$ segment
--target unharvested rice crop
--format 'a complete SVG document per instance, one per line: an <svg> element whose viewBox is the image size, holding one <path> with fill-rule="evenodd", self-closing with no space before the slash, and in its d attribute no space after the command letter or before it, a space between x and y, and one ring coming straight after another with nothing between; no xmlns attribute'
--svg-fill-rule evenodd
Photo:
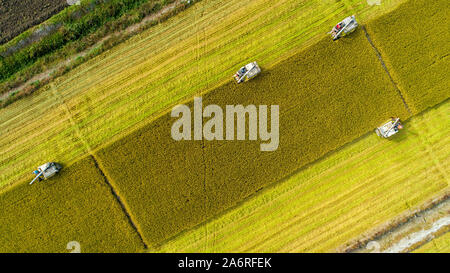
<svg viewBox="0 0 450 273"><path fill-rule="evenodd" d="M100 150L98 156L105 172L115 184L120 194L133 214L148 241L155 244L230 207L256 191L289 175L299 168L369 131L391 116L408 117L407 111L362 32L358 31L341 43L333 43L327 38L275 66L250 82L239 85L229 82L207 93L203 98L204 105L216 104L225 109L225 105L280 105L280 142L278 150L271 152L260 152L260 141L176 141L171 138L171 127L175 119L166 114L148 126Z"/></svg>
<svg viewBox="0 0 450 273"><path fill-rule="evenodd" d="M372 234L373 229L380 231L380 227L389 228L392 219L409 210L414 211L416 207L421 207L423 202L450 190L450 115L450 101L419 115L415 116L406 122L404 131L392 141L381 140L373 133L347 145L311 165L301 169L282 181L264 189L217 217L175 237L150 251L175 252L331 252L363 234ZM437 238L436 244L444 249L444 239Z"/></svg>
<svg viewBox="0 0 450 273"><path fill-rule="evenodd" d="M0 194L0 252L70 252L65 248L69 242L76 241L80 243L82 252L129 252L142 251L144 247L137 234L132 228L99 171L96 167L91 157L85 157L70 167L62 169L61 173L47 181L43 181L30 185L23 183Z"/></svg>
<svg viewBox="0 0 450 273"><path fill-rule="evenodd" d="M375 44L380 51L400 88L403 92L414 113L418 113L429 107L436 105L450 96L449 88L450 84L450 79L448 75L448 69L450 65L450 12L450 2L446 0L429 1L425 0L418 0L405 3L395 10L372 21L368 25L368 30L373 39Z"/></svg>

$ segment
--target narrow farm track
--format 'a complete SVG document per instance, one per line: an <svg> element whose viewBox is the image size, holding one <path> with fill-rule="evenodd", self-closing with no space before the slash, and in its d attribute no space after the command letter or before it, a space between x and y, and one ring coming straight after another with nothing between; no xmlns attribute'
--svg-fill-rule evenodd
<svg viewBox="0 0 450 273"><path fill-rule="evenodd" d="M387 229L383 226L378 232L372 233L377 235L359 242L343 250L345 252L391 252L409 252L417 248L450 229L450 192L442 197L435 199L420 210L412 210L408 211L408 215L401 215L396 224L392 224L392 228Z"/></svg>
<svg viewBox="0 0 450 273"><path fill-rule="evenodd" d="M450 251L450 233L448 230L446 233L439 236L435 238L429 242L418 248L413 251L415 253L449 253Z"/></svg>

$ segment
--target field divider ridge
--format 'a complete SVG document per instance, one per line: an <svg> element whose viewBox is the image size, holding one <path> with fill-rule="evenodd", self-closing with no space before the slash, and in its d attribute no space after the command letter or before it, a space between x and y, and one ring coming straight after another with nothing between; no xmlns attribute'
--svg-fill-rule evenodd
<svg viewBox="0 0 450 273"><path fill-rule="evenodd" d="M120 206L127 219L129 223L133 229L137 234L144 247L144 249L148 249L148 246L143 237L137 226L133 220L125 205L122 201L118 193L113 186L109 181L108 177L106 176L97 159L95 156L95 154L89 144L83 136L80 131L79 127L73 118L69 108L62 97L57 91L53 83L52 82L50 86L54 96L56 97L60 104L64 109L73 128L77 136L86 148L86 149L93 161L95 166L99 171L105 182L110 189L112 194Z"/></svg>
<svg viewBox="0 0 450 273"><path fill-rule="evenodd" d="M382 66L393 85L401 99L402 99L404 105L409 114L412 116L413 114L408 105L400 89L397 84L392 77L386 65L380 52L373 42L370 36L370 35L364 25L361 27L364 32L367 39L367 40L375 52Z"/></svg>

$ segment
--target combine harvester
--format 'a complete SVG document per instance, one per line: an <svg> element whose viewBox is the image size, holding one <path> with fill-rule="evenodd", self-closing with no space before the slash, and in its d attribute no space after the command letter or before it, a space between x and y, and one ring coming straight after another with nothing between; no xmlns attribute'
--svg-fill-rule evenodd
<svg viewBox="0 0 450 273"><path fill-rule="evenodd" d="M376 134L381 137L386 138L388 138L394 135L399 132L399 130L403 129L403 127L401 123L399 118L391 118L391 119L381 126L375 129Z"/></svg>
<svg viewBox="0 0 450 273"><path fill-rule="evenodd" d="M358 26L358 24L355 18L355 14L346 18L340 22L335 26L333 28L328 34L331 34L333 41L335 41L342 37L346 36L348 34L353 32Z"/></svg>
<svg viewBox="0 0 450 273"><path fill-rule="evenodd" d="M54 162L49 162L39 166L33 173L37 176L29 183L30 185L33 184L38 178L40 182L43 179L47 179L53 176L59 172L62 168L63 167L59 164Z"/></svg>
<svg viewBox="0 0 450 273"><path fill-rule="evenodd" d="M238 70L234 76L235 79L238 84L242 82L247 81L255 77L262 72L261 71L261 70L257 63L258 62L253 62L244 66Z"/></svg>

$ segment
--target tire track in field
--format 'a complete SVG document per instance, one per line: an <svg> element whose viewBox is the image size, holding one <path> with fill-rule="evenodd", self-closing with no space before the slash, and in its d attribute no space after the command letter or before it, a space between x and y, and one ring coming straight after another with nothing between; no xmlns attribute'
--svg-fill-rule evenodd
<svg viewBox="0 0 450 273"><path fill-rule="evenodd" d="M199 25L197 22L199 21L199 17L203 17L203 12L205 11L200 11L200 8L197 4L195 7L194 19L195 23L196 33L195 40L196 38L195 54L195 63L196 61L195 67L197 75L200 75L200 66L199 61L201 58L200 47L201 49ZM207 214L208 208L207 210L206 204L208 204L208 198L206 186L206 176L207 170L205 154L205 141L203 136L201 140L202 142L202 159L203 167L203 179L202 184L203 182L204 200L204 204L205 206L203 211L205 219L207 219L208 213ZM205 224L205 237L208 242L208 228ZM204 118L202 114L202 125L204 122ZM197 94L198 96L202 96L198 93ZM203 130L202 133L203 135Z"/></svg>
<svg viewBox="0 0 450 273"><path fill-rule="evenodd" d="M420 144L421 143L425 150L426 155L428 156L430 161L432 161L436 168L442 175L447 183L447 185L450 185L450 183L449 176L445 167L445 162L443 165L442 163L435 154L435 152L433 149L433 145L429 139L428 135L426 134L420 134L419 132L418 136ZM420 127L427 129L426 127L426 123L421 125L421 126L414 123L411 123L411 127L416 130L419 131L422 129Z"/></svg>
<svg viewBox="0 0 450 273"><path fill-rule="evenodd" d="M390 80L396 90L398 94L402 100L405 107L409 114L412 116L413 114L404 97L396 82L393 79L382 57L380 52L373 42L365 26L361 26L362 30L363 30L368 41L371 46L374 50L383 68Z"/></svg>
<svg viewBox="0 0 450 273"><path fill-rule="evenodd" d="M103 178L105 183L110 189L112 194L118 203L126 217L133 230L135 231L143 245L144 249L148 249L148 246L143 237L141 233L138 229L130 214L126 208L125 204L122 201L119 195L110 182L104 172L100 166L98 161L91 147L81 133L78 125L73 118L73 116L69 108L65 102L63 97L58 93L53 83L51 83L50 88L54 96L55 96L59 103L64 109L71 125L78 139L82 142L86 149L89 155L92 159L96 168L97 168Z"/></svg>

